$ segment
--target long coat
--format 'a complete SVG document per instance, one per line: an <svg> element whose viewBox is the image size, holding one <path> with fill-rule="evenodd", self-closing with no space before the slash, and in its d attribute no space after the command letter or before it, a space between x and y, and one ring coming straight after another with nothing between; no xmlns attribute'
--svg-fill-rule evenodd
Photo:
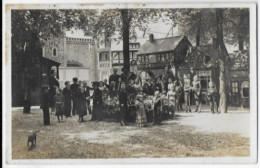
<svg viewBox="0 0 260 168"><path fill-rule="evenodd" d="M65 87L63 90L64 102L64 115L68 117L71 115L71 100L72 96L71 94L71 90Z"/></svg>
<svg viewBox="0 0 260 168"><path fill-rule="evenodd" d="M103 116L102 118L103 112L103 107L102 103L103 105L102 96L102 91L98 90L100 89L95 89L93 95L89 98L93 98L93 103L92 118L91 120L102 120Z"/></svg>

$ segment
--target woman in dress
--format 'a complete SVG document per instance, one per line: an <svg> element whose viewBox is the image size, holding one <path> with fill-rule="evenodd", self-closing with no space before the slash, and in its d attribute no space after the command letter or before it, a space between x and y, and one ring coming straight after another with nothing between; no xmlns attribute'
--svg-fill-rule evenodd
<svg viewBox="0 0 260 168"><path fill-rule="evenodd" d="M175 87L172 85L169 89L168 93L167 91L168 105L169 105L171 114L174 116L175 111L175 107L176 101L175 103L176 99L176 94Z"/></svg>
<svg viewBox="0 0 260 168"><path fill-rule="evenodd" d="M78 106L79 104L78 108L78 112L79 118L78 122L86 122L83 118L87 113L86 98L84 92L84 87L82 86L80 86L79 89Z"/></svg>
<svg viewBox="0 0 260 168"><path fill-rule="evenodd" d="M135 80L134 87L136 91L137 94L140 94L142 91L142 86L139 78L137 77Z"/></svg>
<svg viewBox="0 0 260 168"><path fill-rule="evenodd" d="M139 127L143 127L147 126L147 119L146 115L145 110L143 99L143 95L140 94L136 96L136 101L135 103L137 107L136 116L136 125Z"/></svg>
<svg viewBox="0 0 260 168"><path fill-rule="evenodd" d="M101 121L103 118L102 114L103 110L102 93L99 88L99 84L97 82L94 86L94 90L93 95L87 98L88 99L86 100L93 99L93 105L92 116L91 121Z"/></svg>
<svg viewBox="0 0 260 168"><path fill-rule="evenodd" d="M201 84L199 79L198 76L195 75L193 79L194 79L192 83L192 89L194 93L194 98L196 103L196 107L195 112L201 112Z"/></svg>
<svg viewBox="0 0 260 168"><path fill-rule="evenodd" d="M109 105L108 96L108 89L104 83L103 81L100 81L99 85L99 89L102 93L102 103L103 101L102 107L103 105L103 111L101 113L103 117L103 115L107 117L108 117L108 103Z"/></svg>

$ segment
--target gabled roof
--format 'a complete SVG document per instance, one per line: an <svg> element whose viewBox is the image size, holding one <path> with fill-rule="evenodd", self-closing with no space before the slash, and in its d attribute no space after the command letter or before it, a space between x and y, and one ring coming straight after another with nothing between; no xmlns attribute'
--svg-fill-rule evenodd
<svg viewBox="0 0 260 168"><path fill-rule="evenodd" d="M174 51L180 42L185 38L188 38L185 36L175 36L173 37L157 39L154 39L153 43L148 40L148 41L142 45L137 55L148 54L162 52L170 51Z"/></svg>

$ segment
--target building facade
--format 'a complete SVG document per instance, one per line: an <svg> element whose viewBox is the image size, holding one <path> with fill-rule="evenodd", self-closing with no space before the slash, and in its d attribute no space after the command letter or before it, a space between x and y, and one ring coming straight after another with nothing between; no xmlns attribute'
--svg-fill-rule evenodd
<svg viewBox="0 0 260 168"><path fill-rule="evenodd" d="M43 57L59 62L61 64L59 73L60 81L61 86L63 87L66 80L72 82L72 78L76 77L80 80L84 81L93 81L97 80L96 67L96 48L94 40L90 37L83 36L79 37L75 37L64 34L58 37L49 37L46 42L43 48Z"/></svg>
<svg viewBox="0 0 260 168"><path fill-rule="evenodd" d="M124 62L123 58L124 58L123 52L123 48L120 44L119 46L121 47L115 47L111 49L112 63L112 68L115 69L113 68L117 69L119 74L123 71L120 70L122 70ZM137 52L139 51L140 47L140 42L130 42L129 44L129 48L130 66L130 71L136 73L136 69L135 67L137 60Z"/></svg>
<svg viewBox="0 0 260 168"><path fill-rule="evenodd" d="M164 74L165 68L166 66L171 65L172 70L175 76L178 66L182 65L186 56L187 51L190 46L192 46L190 42L187 38L186 36L175 36L167 38L157 39L154 38L153 34L151 34L148 41L142 45L138 53L137 54L137 67L138 75L139 75L145 78L146 77L150 76L155 78L159 76ZM147 72L145 73L142 72Z"/></svg>

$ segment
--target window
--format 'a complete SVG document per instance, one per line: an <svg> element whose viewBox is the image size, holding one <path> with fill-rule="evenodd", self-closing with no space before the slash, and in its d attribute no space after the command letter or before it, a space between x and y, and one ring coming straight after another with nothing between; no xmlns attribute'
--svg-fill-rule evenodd
<svg viewBox="0 0 260 168"><path fill-rule="evenodd" d="M249 93L250 91L249 86L249 82L248 81L244 81L241 86L242 96L242 98L249 98Z"/></svg>
<svg viewBox="0 0 260 168"><path fill-rule="evenodd" d="M109 61L109 53L107 52L102 52L101 54L100 52L99 59L100 62L105 61Z"/></svg>
<svg viewBox="0 0 260 168"><path fill-rule="evenodd" d="M202 92L203 91L208 91L206 90L210 87L208 85L210 81L211 76L211 72L209 71L199 71L197 72L196 73L196 74L198 77L201 83Z"/></svg>
<svg viewBox="0 0 260 168"><path fill-rule="evenodd" d="M164 54L159 54L161 55L157 55L157 58L159 62L163 62L168 61L166 59L166 55ZM167 56L168 58L168 53Z"/></svg>
<svg viewBox="0 0 260 168"><path fill-rule="evenodd" d="M236 82L232 82L232 93L238 93L238 83Z"/></svg>
<svg viewBox="0 0 260 168"><path fill-rule="evenodd" d="M53 54L52 52L53 56L57 56L57 52L55 47L53 50Z"/></svg>
<svg viewBox="0 0 260 168"><path fill-rule="evenodd" d="M113 63L123 63L123 53L121 52L112 52L113 59Z"/></svg>

